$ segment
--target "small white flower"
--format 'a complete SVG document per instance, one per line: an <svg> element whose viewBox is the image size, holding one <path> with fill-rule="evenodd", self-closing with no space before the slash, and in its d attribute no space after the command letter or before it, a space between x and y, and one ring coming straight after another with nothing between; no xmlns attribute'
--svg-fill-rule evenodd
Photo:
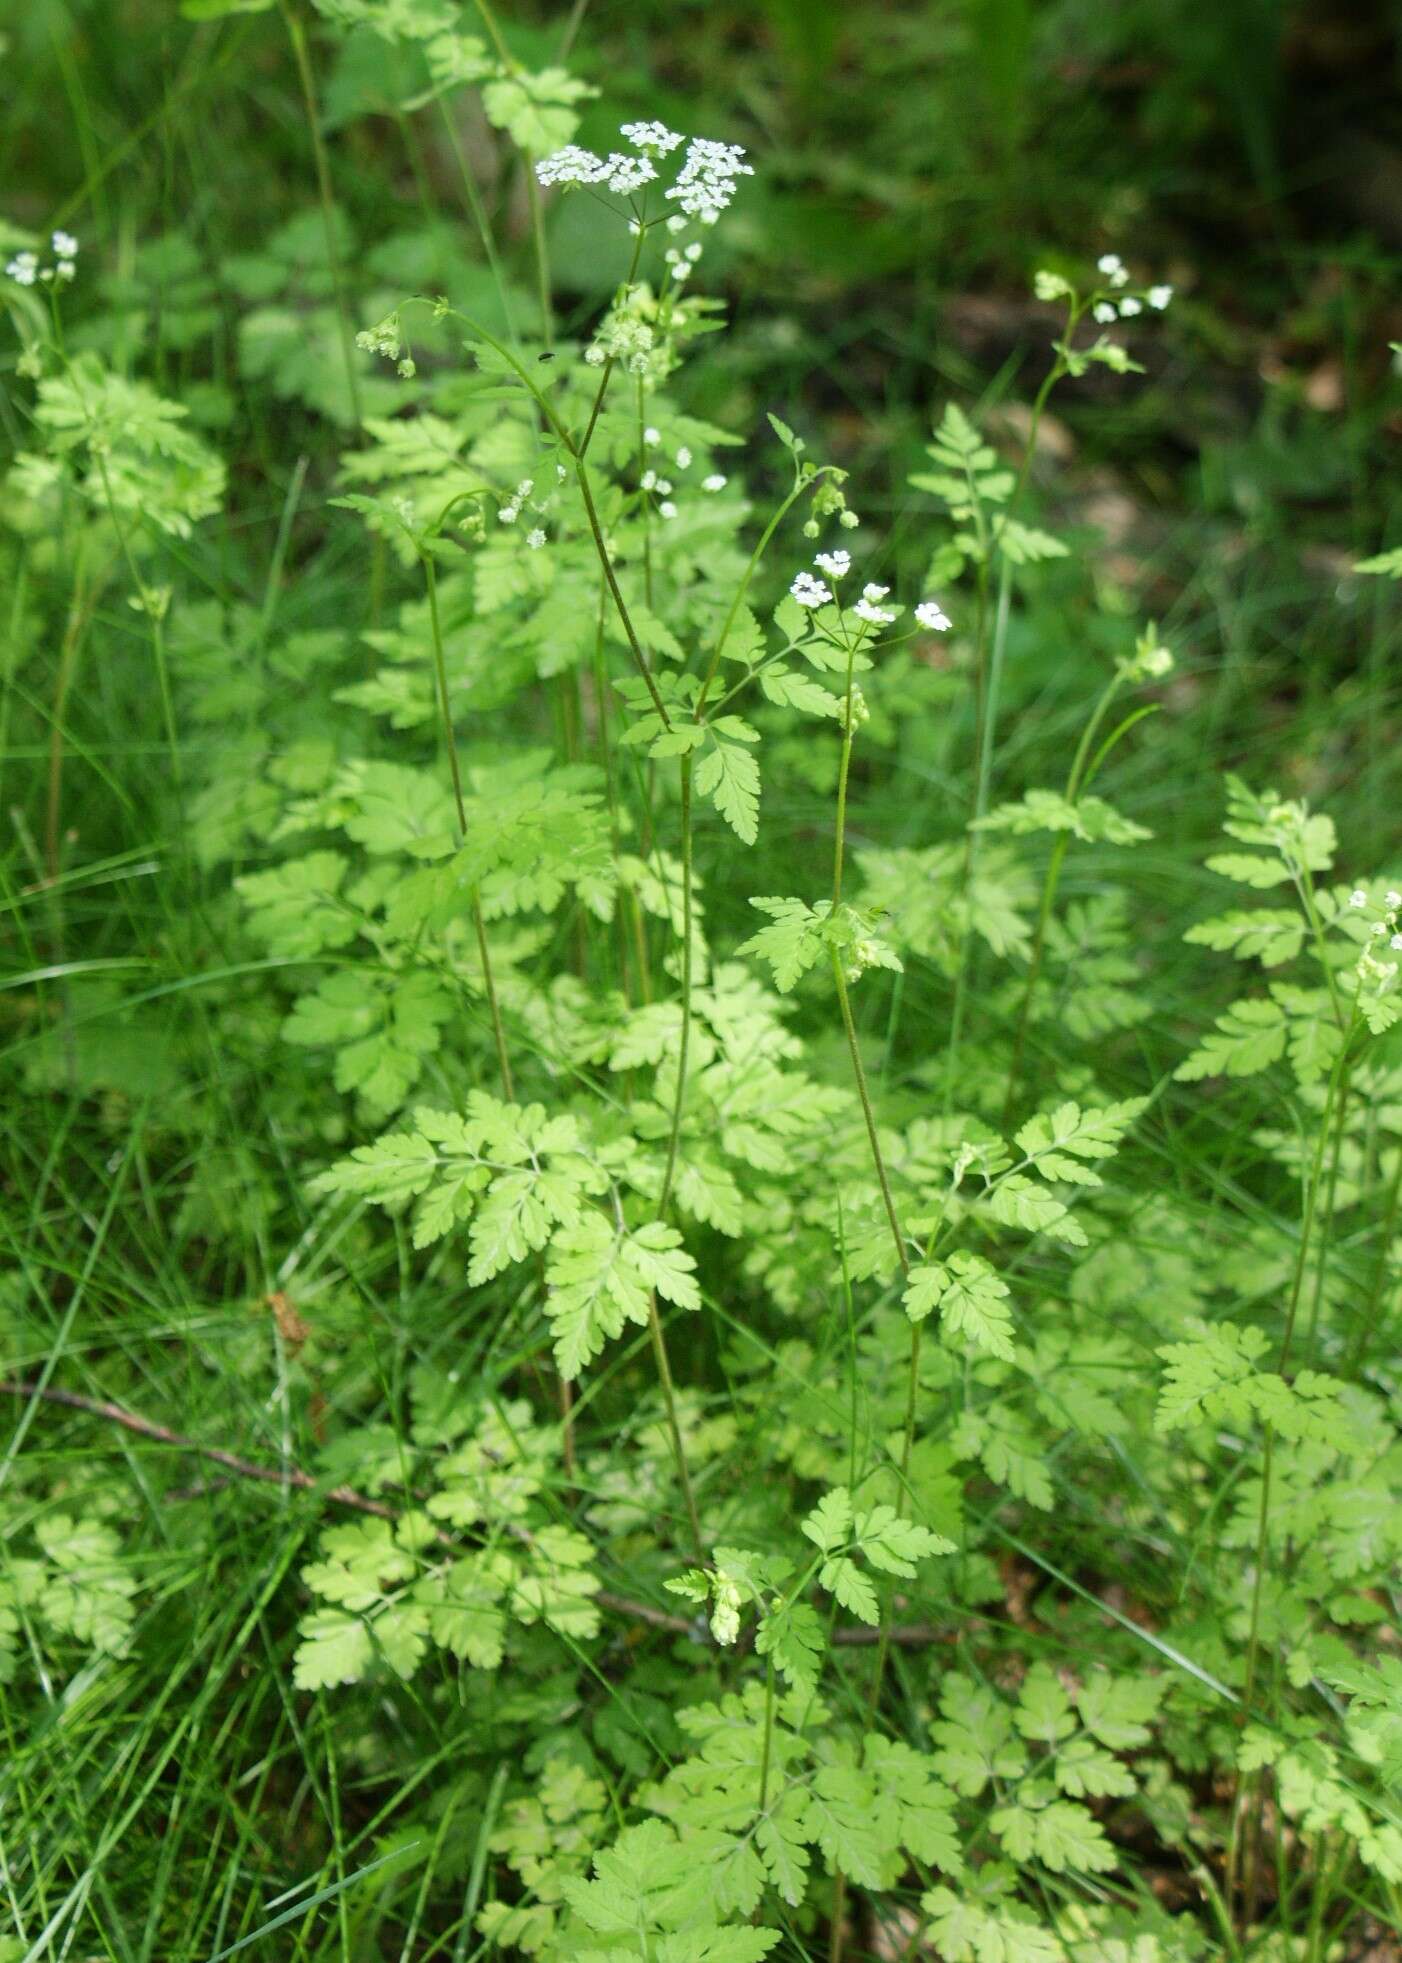
<svg viewBox="0 0 1402 1963"><path fill-rule="evenodd" d="M8 277L22 286L31 286L35 283L38 272L38 259L32 251L22 251L14 256L8 263L5 270Z"/></svg>
<svg viewBox="0 0 1402 1963"><path fill-rule="evenodd" d="M685 248L685 258L694 264L701 259L704 249L702 242L694 241Z"/></svg>
<svg viewBox="0 0 1402 1963"><path fill-rule="evenodd" d="M1114 322L1118 318L1116 306L1111 302L1097 302L1092 309L1093 317L1098 324L1107 325Z"/></svg>
<svg viewBox="0 0 1402 1963"><path fill-rule="evenodd" d="M1119 303L1119 312L1122 318L1127 318L1137 316L1142 312L1142 302L1137 298L1131 295L1123 298Z"/></svg>
<svg viewBox="0 0 1402 1963"><path fill-rule="evenodd" d="M1370 928L1370 932L1374 937L1379 938L1383 937L1386 933L1386 928L1384 924L1380 922L1374 922Z"/></svg>
<svg viewBox="0 0 1402 1963"><path fill-rule="evenodd" d="M670 480L659 477L656 480L656 489L659 495L663 497L670 495L674 487Z"/></svg>
<svg viewBox="0 0 1402 1963"><path fill-rule="evenodd" d="M894 613L879 606L865 595L854 604L853 611L857 617L874 625L886 625L892 623L896 617ZM886 589L876 589L881 592Z"/></svg>
<svg viewBox="0 0 1402 1963"><path fill-rule="evenodd" d="M844 548L829 552L823 552L816 555L814 563L833 580L840 579L849 572L851 565L851 555Z"/></svg>
<svg viewBox="0 0 1402 1963"><path fill-rule="evenodd" d="M1389 944L1390 948L1394 950L1402 949L1402 933L1392 935Z"/></svg>
<svg viewBox="0 0 1402 1963"><path fill-rule="evenodd" d="M848 508L840 513L839 522L844 529L853 530L859 528L860 520L857 514Z"/></svg>
<svg viewBox="0 0 1402 1963"><path fill-rule="evenodd" d="M1384 896L1386 905L1390 908L1402 907L1402 893L1390 889Z"/></svg>
<svg viewBox="0 0 1402 1963"><path fill-rule="evenodd" d="M78 240L66 231L58 230L52 234L52 248L55 255L59 260L67 261L76 258L79 248Z"/></svg>
<svg viewBox="0 0 1402 1963"><path fill-rule="evenodd" d="M514 495L516 501L520 502L529 497L534 487L533 479L527 478L518 482Z"/></svg>
<svg viewBox="0 0 1402 1963"><path fill-rule="evenodd" d="M596 342L591 344L584 350L584 359L587 364L596 367L604 365L606 357L605 351L601 345Z"/></svg>
<svg viewBox="0 0 1402 1963"><path fill-rule="evenodd" d="M688 447L682 446L677 449L675 459L677 467L684 470L689 467L692 461L692 452Z"/></svg>
<svg viewBox="0 0 1402 1963"><path fill-rule="evenodd" d="M650 469L644 472L640 480L640 486L645 491L652 491L657 485L657 475L654 470Z"/></svg>
<svg viewBox="0 0 1402 1963"><path fill-rule="evenodd" d="M744 151L741 147L696 137L689 143L681 169L675 182L666 192L666 197L677 201L682 211L706 224L713 224L733 199L739 175L753 174L753 167L743 162Z"/></svg>
<svg viewBox="0 0 1402 1963"><path fill-rule="evenodd" d="M1157 311L1162 311L1166 309L1172 300L1174 288L1168 284L1160 284L1152 287L1148 290L1147 298L1150 306Z"/></svg>
<svg viewBox="0 0 1402 1963"><path fill-rule="evenodd" d="M711 493L716 493L724 489L728 481L725 475L718 473L712 473L702 480L701 490Z"/></svg>
<svg viewBox="0 0 1402 1963"><path fill-rule="evenodd" d="M1362 889L1355 889L1349 895L1349 905L1354 908L1361 908L1367 905L1367 893Z"/></svg>
<svg viewBox="0 0 1402 1963"><path fill-rule="evenodd" d="M790 587L790 594L801 608L817 609L831 602L833 596L825 584L805 570L797 574Z"/></svg>
<svg viewBox="0 0 1402 1963"><path fill-rule="evenodd" d="M862 599L868 603L874 605L886 597L890 591L889 586L869 582L863 587Z"/></svg>
<svg viewBox="0 0 1402 1963"><path fill-rule="evenodd" d="M608 190L621 195L632 194L657 177L656 166L646 157L631 157L614 152L606 160L606 182Z"/></svg>
<svg viewBox="0 0 1402 1963"><path fill-rule="evenodd" d="M541 528L535 528L526 535L526 545L533 550L541 549L546 543L546 534Z"/></svg>
<svg viewBox="0 0 1402 1963"><path fill-rule="evenodd" d="M660 433L655 427L649 426L643 430L643 444L650 447L661 443Z"/></svg>
<svg viewBox="0 0 1402 1963"><path fill-rule="evenodd" d="M543 187L555 184L590 184L599 182L609 174L610 164L592 152L571 144L539 160L535 165L537 179Z"/></svg>
<svg viewBox="0 0 1402 1963"><path fill-rule="evenodd" d="M937 602L932 600L926 600L915 607L915 617L920 625L930 631L943 633L949 630L951 622Z"/></svg>
<svg viewBox="0 0 1402 1963"><path fill-rule="evenodd" d="M673 519L678 515L678 508L675 503L669 499L662 499L658 505L658 512L661 517L668 520Z"/></svg>
<svg viewBox="0 0 1402 1963"><path fill-rule="evenodd" d="M674 214L666 220L666 227L669 232L675 235L687 229L688 221L684 215Z"/></svg>
<svg viewBox="0 0 1402 1963"><path fill-rule="evenodd" d="M620 132L635 148L655 150L658 154L665 155L685 141L682 135L672 131L658 120L648 122L639 121L620 125Z"/></svg>

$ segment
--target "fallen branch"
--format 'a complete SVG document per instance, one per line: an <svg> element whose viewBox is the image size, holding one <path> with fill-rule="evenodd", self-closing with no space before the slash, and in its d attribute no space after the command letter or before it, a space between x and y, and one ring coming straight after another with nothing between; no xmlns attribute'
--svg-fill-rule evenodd
<svg viewBox="0 0 1402 1963"><path fill-rule="evenodd" d="M314 1493L334 1504L392 1522L400 1516L393 1507L344 1485L328 1489L300 1467L259 1465L221 1447L204 1444L116 1404L53 1386L0 1379L0 1395L39 1400L85 1413L156 1443L213 1461L240 1478ZM652 1627L696 1638L701 1621L601 1590L593 1598L601 1608ZM887 1633L889 1642L906 1647L921 1647L953 1639L951 1632L923 1623L893 1626ZM869 1646L879 1642L879 1629L860 1626L836 1631L832 1640L843 1646ZM435 1537L444 1545L457 1545L452 1536L440 1530Z"/></svg>

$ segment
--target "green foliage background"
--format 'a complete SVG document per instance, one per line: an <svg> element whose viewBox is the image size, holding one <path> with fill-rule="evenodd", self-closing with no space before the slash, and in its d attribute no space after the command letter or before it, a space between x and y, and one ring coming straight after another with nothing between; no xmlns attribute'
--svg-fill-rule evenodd
<svg viewBox="0 0 1402 1963"><path fill-rule="evenodd" d="M0 1324L10 1435L0 1462L0 1958L476 1957L487 1947L668 1962L841 1952L1013 1963L1387 1956L1402 1913L1397 1232L1401 1068L1386 989L1341 1017L1365 931L1399 877L1397 587L1358 565L1397 543L1402 131L1393 10L1171 0L514 6L500 24L511 62L581 77L578 141L607 150L630 115L743 143L754 166L697 275L727 314L666 390L664 427L746 488L674 616L689 651L796 465L767 416L846 477L864 567L905 601L938 590L956 631L879 657L853 767L848 914L824 919L843 678L810 654L756 708L764 786L753 850L746 738L723 731L696 827L699 1094L678 1160L678 1227L653 1219L675 1075L682 879L669 755L615 749L624 832L593 768L595 583L536 620L522 551L481 550L504 598L490 618L451 552L439 564L470 826L464 862L436 716L420 547L375 498L454 483L441 432L461 417L507 493L534 453L520 393L492 407L451 323L411 321L417 378L344 344L416 291L439 293L537 360L544 320L526 175L475 83L435 101L421 45L376 31L370 8L35 0L0 23L9 93L0 139L4 256L65 227L82 240L58 358L36 376L18 289L0 362L0 953ZM964 872L980 735L972 572L940 553L961 521L931 484L966 438L985 478L1019 468L1061 314L1032 291L1039 268L1081 279L1105 250L1176 287L1172 310L1128 341L1142 375L1096 367L1058 388L1027 477L1025 520L1069 549L1016 573L980 888ZM586 339L622 275L619 224L575 195L543 203L556 333ZM444 867L483 904L527 1111L505 1114L474 956L405 954L439 931ZM854 1031L909 1229L931 1243L897 1272L827 967L833 949L862 969ZM1125 734L1091 797L1060 793L1089 710L1120 664L1164 642L1177 669L1125 677L1154 718ZM693 1550L645 1325L661 1296L705 1532ZM793 520L751 595L762 631L810 547ZM927 1326L914 1449L900 1465L911 1326ZM632 1208L598 1310L604 1192ZM583 1368L567 1466L553 1368ZM949 1043L967 939L979 947L962 1049ZM659 673L673 673L663 610L642 620ZM969 1244L935 1249L934 1192ZM638 833L649 780L668 863ZM1033 927L1049 864L1056 897L1044 953ZM555 561L584 579L584 529Z"/></svg>

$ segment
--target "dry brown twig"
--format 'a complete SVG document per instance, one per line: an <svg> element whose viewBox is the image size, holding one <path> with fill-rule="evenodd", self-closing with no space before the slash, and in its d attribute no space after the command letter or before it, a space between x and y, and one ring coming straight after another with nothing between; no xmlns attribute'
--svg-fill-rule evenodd
<svg viewBox="0 0 1402 1963"><path fill-rule="evenodd" d="M115 1403L48 1385L0 1379L0 1395L41 1400L95 1417L159 1444L213 1461L240 1478L315 1493L331 1503L392 1522L399 1517L395 1508L346 1486L327 1488L299 1466L262 1466L224 1448L201 1443ZM614 1614L681 1635L697 1637L699 1620L602 1590L593 1597L600 1607ZM887 1640L903 1647L921 1647L952 1639L951 1634L928 1623L893 1626ZM860 1647L876 1644L881 1633L875 1628L855 1627L836 1631L833 1639L837 1644ZM436 1538L444 1545L457 1545L453 1537L440 1531Z"/></svg>

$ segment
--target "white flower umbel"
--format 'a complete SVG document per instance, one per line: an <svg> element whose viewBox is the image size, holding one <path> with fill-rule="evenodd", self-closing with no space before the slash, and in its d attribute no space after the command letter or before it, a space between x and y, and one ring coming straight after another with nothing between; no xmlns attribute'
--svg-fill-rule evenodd
<svg viewBox="0 0 1402 1963"><path fill-rule="evenodd" d="M692 461L692 451L684 445L677 449L675 456L676 465L680 469L687 469Z"/></svg>
<svg viewBox="0 0 1402 1963"><path fill-rule="evenodd" d="M658 505L658 513L665 520L674 519L678 514L678 507L672 500L663 498Z"/></svg>
<svg viewBox="0 0 1402 1963"><path fill-rule="evenodd" d="M725 488L728 480L724 474L716 472L706 476L702 481L701 487L703 491L710 493L717 493Z"/></svg>
<svg viewBox="0 0 1402 1963"><path fill-rule="evenodd" d="M1148 289L1147 297L1149 305L1157 311L1162 311L1167 308L1173 297L1173 287L1168 284L1159 284Z"/></svg>
<svg viewBox="0 0 1402 1963"><path fill-rule="evenodd" d="M608 163L594 153L577 145L570 144L537 161L535 168L538 181L544 186L598 183L608 174Z"/></svg>
<svg viewBox="0 0 1402 1963"><path fill-rule="evenodd" d="M637 149L651 151L664 156L677 147L685 140L683 135L672 131L658 120L626 123L620 126L620 133Z"/></svg>
<svg viewBox="0 0 1402 1963"><path fill-rule="evenodd" d="M790 594L797 604L807 609L816 609L830 603L833 597L827 586L813 575L805 570L797 574L791 585Z"/></svg>
<svg viewBox="0 0 1402 1963"><path fill-rule="evenodd" d="M753 167L743 162L744 152L742 147L697 137L689 143L678 178L664 195L677 202L682 212L707 224L713 224L734 198L738 176L753 174Z"/></svg>
<svg viewBox="0 0 1402 1963"><path fill-rule="evenodd" d="M43 264L38 253L30 249L23 249L14 254L5 266L5 276L22 286L31 287L37 283L44 284L72 282L76 275L76 258L79 248L78 240L66 231L58 230L51 235L51 245L54 256L53 264Z"/></svg>
<svg viewBox="0 0 1402 1963"><path fill-rule="evenodd" d="M543 547L546 543L546 534L542 529L537 528L530 531L526 537L526 543L529 548L537 550Z"/></svg>
<svg viewBox="0 0 1402 1963"><path fill-rule="evenodd" d="M834 580L841 579L851 570L851 554L843 548L834 551L818 553L815 557L815 565Z"/></svg>
<svg viewBox="0 0 1402 1963"><path fill-rule="evenodd" d="M874 600L868 597L868 593L875 591L881 593L887 589L869 588L854 605L853 612L857 617L870 624L879 626L890 625L896 617L894 612L883 608Z"/></svg>
<svg viewBox="0 0 1402 1963"><path fill-rule="evenodd" d="M1097 268L1112 287L1119 288L1128 284L1129 274L1119 254L1108 253L1101 255L1097 262Z"/></svg>
<svg viewBox="0 0 1402 1963"><path fill-rule="evenodd" d="M1361 889L1355 889L1349 895L1349 904L1352 908L1360 909L1366 906L1368 897L1365 891Z"/></svg>
<svg viewBox="0 0 1402 1963"><path fill-rule="evenodd" d="M951 622L938 603L933 600L926 600L915 607L915 618L920 625L930 631L942 633L949 630Z"/></svg>
<svg viewBox="0 0 1402 1963"><path fill-rule="evenodd" d="M631 157L614 152L606 159L606 173L602 180L610 191L620 195L629 195L657 177L655 165L646 157Z"/></svg>
<svg viewBox="0 0 1402 1963"><path fill-rule="evenodd" d="M1093 318L1098 324L1107 325L1116 321L1118 317L1118 310L1113 302L1102 301L1096 303L1092 309Z"/></svg>
<svg viewBox="0 0 1402 1963"><path fill-rule="evenodd" d="M1132 295L1127 295L1119 301L1119 313L1122 318L1129 318L1139 315L1142 311L1142 302L1136 297Z"/></svg>

